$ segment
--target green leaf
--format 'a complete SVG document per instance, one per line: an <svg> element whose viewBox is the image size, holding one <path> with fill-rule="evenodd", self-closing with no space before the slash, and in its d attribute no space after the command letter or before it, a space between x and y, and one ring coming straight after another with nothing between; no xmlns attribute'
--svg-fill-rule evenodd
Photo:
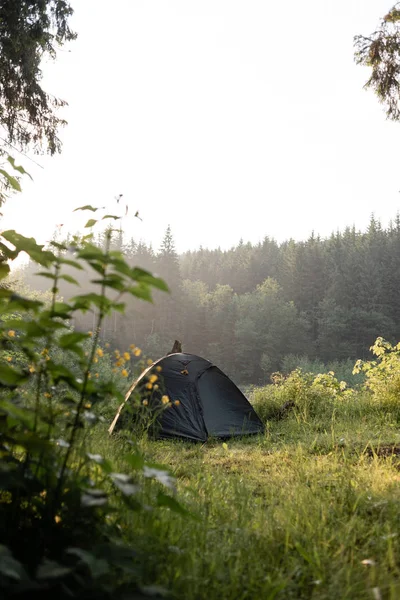
<svg viewBox="0 0 400 600"><path fill-rule="evenodd" d="M169 288L163 279L154 276L149 272L139 268L135 267L133 270L132 278L139 282L145 283L162 291L169 292Z"/></svg>
<svg viewBox="0 0 400 600"><path fill-rule="evenodd" d="M80 210L84 211L87 210L94 212L95 212L100 209L98 208L94 208L93 206L89 205L84 205L86 206L79 207L73 210L75 211L72 212L76 212Z"/></svg>
<svg viewBox="0 0 400 600"><path fill-rule="evenodd" d="M73 267L79 270L84 270L83 266L78 262L70 259L60 258L59 261L61 264L65 264Z"/></svg>
<svg viewBox="0 0 400 600"><path fill-rule="evenodd" d="M43 337L46 333L46 329L40 326L37 321L29 320L15 319L7 321L5 325L9 328L13 328L25 332L28 336L35 337Z"/></svg>
<svg viewBox="0 0 400 600"><path fill-rule="evenodd" d="M65 244L61 244L57 242L51 240L50 245L60 250L65 251L68 249L66 245Z"/></svg>
<svg viewBox="0 0 400 600"><path fill-rule="evenodd" d="M28 411L27 409L17 407L14 403L6 401L0 401L0 412L10 417L16 421L24 424L28 429L32 427L33 421L32 415Z"/></svg>
<svg viewBox="0 0 400 600"><path fill-rule="evenodd" d="M58 277L70 283L75 285L80 286L79 282L74 278L71 276L67 274L63 274Z"/></svg>
<svg viewBox="0 0 400 600"><path fill-rule="evenodd" d="M68 548L66 552L79 558L81 562L85 564L88 568L91 574L94 579L101 577L109 572L110 568L106 560L97 558L91 553L87 551L80 548Z"/></svg>
<svg viewBox="0 0 400 600"><path fill-rule="evenodd" d="M18 582L25 581L29 581L29 578L21 563L14 558L11 553L9 549L4 545L0 545L0 574L8 578Z"/></svg>
<svg viewBox="0 0 400 600"><path fill-rule="evenodd" d="M0 169L0 173L7 181L12 188L16 191L17 191L21 192L22 190L20 184L16 178L11 175L6 171L4 169Z"/></svg>
<svg viewBox="0 0 400 600"><path fill-rule="evenodd" d="M27 449L31 451L42 451L50 449L52 447L51 443L47 440L32 432L30 433L19 433L15 434L13 439L14 443Z"/></svg>
<svg viewBox="0 0 400 600"><path fill-rule="evenodd" d="M139 588L140 592L146 596L147 597L157 597L166 598L172 594L165 588L161 586L155 585L140 585Z"/></svg>
<svg viewBox="0 0 400 600"><path fill-rule="evenodd" d="M5 278L9 275L10 271L10 267L7 263L3 262L0 262L0 280L4 279Z"/></svg>
<svg viewBox="0 0 400 600"><path fill-rule="evenodd" d="M81 503L83 507L90 507L101 506L106 505L108 501L107 494L103 490L97 489L87 489L81 496Z"/></svg>
<svg viewBox="0 0 400 600"><path fill-rule="evenodd" d="M61 302L55 302L54 307L52 313L55 317L59 317L67 319L71 317L71 314L73 310L73 306L67 303Z"/></svg>
<svg viewBox="0 0 400 600"><path fill-rule="evenodd" d="M124 460L135 470L141 470L144 466L145 462L143 456L139 454L133 454L131 455L125 455Z"/></svg>
<svg viewBox="0 0 400 600"><path fill-rule="evenodd" d="M71 387L79 392L83 391L82 390L83 382L77 379L73 373L68 368L61 364L55 363L51 360L46 362L46 366L47 370L52 375L55 385L61 381L68 383Z"/></svg>
<svg viewBox="0 0 400 600"><path fill-rule="evenodd" d="M32 260L43 266L48 266L53 262L57 260L54 254L48 250L43 250L44 246L37 244L34 238L28 238L19 234L13 230L8 230L2 233L2 237L7 241L14 245L18 253L23 251L27 253Z"/></svg>
<svg viewBox="0 0 400 600"><path fill-rule="evenodd" d="M72 569L69 567L65 567L54 561L49 560L45 560L37 569L36 576L38 580L57 579L62 578L71 573Z"/></svg>
<svg viewBox="0 0 400 600"><path fill-rule="evenodd" d="M94 226L97 222L97 220L93 219L89 219L86 224L85 227L86 228L90 228Z"/></svg>
<svg viewBox="0 0 400 600"><path fill-rule="evenodd" d="M77 400L71 396L64 396L60 401L60 403L70 408L76 405L77 404Z"/></svg>
<svg viewBox="0 0 400 600"><path fill-rule="evenodd" d="M92 244L87 243L84 247L78 250L78 257L87 260L94 260L101 261L101 263L107 262L107 257L103 253L101 249Z"/></svg>
<svg viewBox="0 0 400 600"><path fill-rule="evenodd" d="M126 307L126 303L114 303L114 301L111 305L111 308L121 313L124 313Z"/></svg>
<svg viewBox="0 0 400 600"><path fill-rule="evenodd" d="M91 283L98 285L103 285L110 288L114 289L118 291L125 291L126 287L124 283L124 278L119 275L114 274L110 274L100 280L92 280Z"/></svg>
<svg viewBox="0 0 400 600"><path fill-rule="evenodd" d="M38 272L33 275L37 276L41 276L52 280L56 280L57 278L57 276L50 272L46 271L47 272Z"/></svg>
<svg viewBox="0 0 400 600"><path fill-rule="evenodd" d="M0 250L3 255L8 258L12 260L14 260L18 255L18 251L14 250L12 250L7 246L4 243L0 242Z"/></svg>
<svg viewBox="0 0 400 600"><path fill-rule="evenodd" d="M32 180L33 180L31 176L22 166L18 166L15 164L15 160L13 157L9 156L6 158L13 168L13 169L17 171L23 175L27 175Z"/></svg>
<svg viewBox="0 0 400 600"><path fill-rule="evenodd" d="M102 217L102 220L109 219L111 219L118 220L122 218L120 216L110 215L104 215L106 216Z"/></svg>
<svg viewBox="0 0 400 600"><path fill-rule="evenodd" d="M91 460L97 463L105 473L109 474L113 471L112 466L110 462L100 455L96 454L87 453L86 455L89 460Z"/></svg>
<svg viewBox="0 0 400 600"><path fill-rule="evenodd" d="M175 512L187 516L191 514L186 510L176 499L161 492L159 492L157 496L157 505L160 506L166 507Z"/></svg>
<svg viewBox="0 0 400 600"><path fill-rule="evenodd" d="M143 300L150 302L153 302L151 292L148 286L141 284L137 284L139 285L133 287L129 287L127 290L131 295Z"/></svg>
<svg viewBox="0 0 400 600"><path fill-rule="evenodd" d="M125 474L119 473L111 473L110 477L116 487L121 491L124 496L129 496L137 494L140 490L140 486L132 483L130 476Z"/></svg>
<svg viewBox="0 0 400 600"><path fill-rule="evenodd" d="M93 305L105 311L109 309L112 303L110 300L98 294L93 293L89 293L73 297L70 301L74 303L74 310L89 310Z"/></svg>
<svg viewBox="0 0 400 600"><path fill-rule="evenodd" d="M37 312L45 304L41 301L35 300L28 299L30 298L23 297L15 293L11 293L9 305L9 308L14 310L15 309L34 310L32 311Z"/></svg>
<svg viewBox="0 0 400 600"><path fill-rule="evenodd" d="M168 471L161 467L157 465L158 466L150 465L146 464L143 469L143 473L146 478L150 478L155 479L166 487L175 491L176 490L175 481L176 481L174 477L170 475Z"/></svg>
<svg viewBox="0 0 400 600"><path fill-rule="evenodd" d="M21 371L14 368L10 366L0 363L0 385L8 387L16 387L20 385L28 380L28 376Z"/></svg>
<svg viewBox="0 0 400 600"><path fill-rule="evenodd" d="M89 336L87 333L74 332L65 334L59 338L59 346L65 349L69 349L74 346L89 338Z"/></svg>

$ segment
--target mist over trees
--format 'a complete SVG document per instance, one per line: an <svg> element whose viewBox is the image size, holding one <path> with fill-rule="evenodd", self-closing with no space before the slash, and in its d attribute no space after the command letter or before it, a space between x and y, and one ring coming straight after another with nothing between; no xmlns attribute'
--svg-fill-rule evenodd
<svg viewBox="0 0 400 600"><path fill-rule="evenodd" d="M266 382L272 373L287 366L291 368L305 357L327 363L367 357L372 344L378 335L394 341L400 338L400 306L398 300L400 285L400 218L398 214L385 230L373 216L366 231L362 233L350 227L323 240L313 233L307 241L288 240L280 244L268 237L258 244L240 242L229 250L203 248L177 256L170 226L158 250L132 239L124 241L122 233L114 238L114 248L123 251L129 263L162 275L171 290L170 294L156 292L154 304L131 300L124 315L115 315L105 323L103 336L117 348L124 348L135 342L146 354L155 359L167 352L176 337L182 340L184 350L207 357L242 383ZM35 269L31 264L24 273L24 279L31 287L45 289L46 283L33 275ZM74 324L77 329L91 330L93 326L93 315L87 314ZM59 294L67 298L71 293L68 283L63 283ZM85 286L86 276L82 276L81 286Z"/></svg>

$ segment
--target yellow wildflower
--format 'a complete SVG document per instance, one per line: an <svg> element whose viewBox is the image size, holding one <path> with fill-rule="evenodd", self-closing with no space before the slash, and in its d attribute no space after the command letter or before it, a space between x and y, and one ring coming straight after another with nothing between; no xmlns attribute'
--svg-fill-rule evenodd
<svg viewBox="0 0 400 600"><path fill-rule="evenodd" d="M159 388L158 384L155 384L153 387L154 390L158 390Z"/></svg>
<svg viewBox="0 0 400 600"><path fill-rule="evenodd" d="M46 498L47 494L47 490L43 490L39 495L43 498Z"/></svg>
<svg viewBox="0 0 400 600"><path fill-rule="evenodd" d="M15 331L13 330L9 330L8 333L9 337L15 337Z"/></svg>
<svg viewBox="0 0 400 600"><path fill-rule="evenodd" d="M161 366L157 366L156 369L159 373L160 372L162 371L162 367Z"/></svg>
<svg viewBox="0 0 400 600"><path fill-rule="evenodd" d="M114 353L116 357L117 358L121 357L120 356L120 354L119 350L115 350Z"/></svg>
<svg viewBox="0 0 400 600"><path fill-rule="evenodd" d="M97 348L96 352L99 357L103 357L104 353L102 348L98 347L100 348Z"/></svg>
<svg viewBox="0 0 400 600"><path fill-rule="evenodd" d="M141 350L140 348L136 348L133 353L135 355L133 356L139 357L141 354Z"/></svg>
<svg viewBox="0 0 400 600"><path fill-rule="evenodd" d="M157 375L153 374L149 377L149 382L151 383L155 383L157 381L158 377Z"/></svg>
<svg viewBox="0 0 400 600"><path fill-rule="evenodd" d="M148 400L143 400L142 404L145 406L149 405L148 404Z"/></svg>
<svg viewBox="0 0 400 600"><path fill-rule="evenodd" d="M161 399L161 402L164 404L168 404L169 402L169 397L167 395L163 395Z"/></svg>
<svg viewBox="0 0 400 600"><path fill-rule="evenodd" d="M110 345L107 341L107 343L105 343L105 347L108 348L110 347Z"/></svg>
<svg viewBox="0 0 400 600"><path fill-rule="evenodd" d="M11 362L12 361L12 357L10 356L8 356L7 359L8 362Z"/></svg>
<svg viewBox="0 0 400 600"><path fill-rule="evenodd" d="M131 357L129 353L128 352L124 352L123 357L126 361L130 360Z"/></svg>
<svg viewBox="0 0 400 600"><path fill-rule="evenodd" d="M90 337L94 336L93 335L93 332L92 331L88 331L89 338Z"/></svg>
<svg viewBox="0 0 400 600"><path fill-rule="evenodd" d="M121 372L121 374L123 377L127 377L128 375L128 371L125 369L124 368Z"/></svg>
<svg viewBox="0 0 400 600"><path fill-rule="evenodd" d="M58 515L57 514L54 518L54 519L57 524L61 522L62 520L60 516Z"/></svg>
<svg viewBox="0 0 400 600"><path fill-rule="evenodd" d="M179 406L180 405L180 401L179 400L175 400L174 402L175 406Z"/></svg>
<svg viewBox="0 0 400 600"><path fill-rule="evenodd" d="M35 367L32 365L29 366L29 371L30 373L34 373L35 371Z"/></svg>
<svg viewBox="0 0 400 600"><path fill-rule="evenodd" d="M91 375L90 372L88 375L88 379L91 379Z"/></svg>
<svg viewBox="0 0 400 600"><path fill-rule="evenodd" d="M90 409L92 405L90 404L92 403L87 403L84 405L85 409Z"/></svg>
<svg viewBox="0 0 400 600"><path fill-rule="evenodd" d="M96 373L95 376L97 378L99 378L99 373Z"/></svg>
<svg viewBox="0 0 400 600"><path fill-rule="evenodd" d="M136 348L135 344L131 344L129 347L131 351L132 349L132 351Z"/></svg>
<svg viewBox="0 0 400 600"><path fill-rule="evenodd" d="M49 392L45 392L44 395L46 398L51 398L51 394Z"/></svg>
<svg viewBox="0 0 400 600"><path fill-rule="evenodd" d="M153 386L152 383L148 382L150 383L147 383L145 387L150 390L151 390Z"/></svg>
<svg viewBox="0 0 400 600"><path fill-rule="evenodd" d="M98 363L98 358L96 357L94 357L93 361L94 363Z"/></svg>
<svg viewBox="0 0 400 600"><path fill-rule="evenodd" d="M148 358L147 361L147 365L149 365L150 366L153 362L151 358Z"/></svg>

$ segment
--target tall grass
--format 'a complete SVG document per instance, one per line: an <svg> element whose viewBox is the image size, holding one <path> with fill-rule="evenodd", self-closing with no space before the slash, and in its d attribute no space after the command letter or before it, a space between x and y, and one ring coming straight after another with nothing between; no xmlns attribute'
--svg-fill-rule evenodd
<svg viewBox="0 0 400 600"><path fill-rule="evenodd" d="M225 445L214 441L203 446L171 441L157 442L141 439L141 449L152 459L167 464L178 479L178 498L193 516L186 520L166 509L156 514L150 511L144 516L121 513L126 539L137 544L145 538L151 555L143 573L143 584L155 583L172 591L174 597L190 600L243 599L262 598L284 600L293 598L332 599L398 599L400 595L400 572L398 528L400 461L398 457L400 408L395 404L377 402L374 395L364 390L333 395L329 387L300 375L295 376L281 386L270 386L254 391L252 399L260 411L264 402L264 415L270 414L265 435L234 440ZM296 402L304 404L278 420L274 419L275 410L287 396L292 394L300 379L304 387L297 388ZM118 462L119 441L96 434L92 441L98 451L114 454L114 461Z"/></svg>

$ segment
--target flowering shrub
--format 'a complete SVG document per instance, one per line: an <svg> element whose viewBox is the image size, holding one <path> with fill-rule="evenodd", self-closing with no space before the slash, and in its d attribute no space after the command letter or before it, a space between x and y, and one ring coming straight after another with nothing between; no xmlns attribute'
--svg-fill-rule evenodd
<svg viewBox="0 0 400 600"><path fill-rule="evenodd" d="M366 380L364 385L365 389L371 392L375 401L387 404L399 405L400 391L400 343L393 345L379 336L370 350L376 358L369 361L358 360L354 367L354 373L361 372L365 374Z"/></svg>
<svg viewBox="0 0 400 600"><path fill-rule="evenodd" d="M281 409L286 405L291 407L296 417L301 420L307 421L318 413L332 411L336 403L350 397L353 393L344 381L338 381L333 371L322 374L305 373L300 369L296 369L286 377L280 372L273 373L271 377L272 385L253 391L253 398L256 410L263 420L267 420L280 414Z"/></svg>
<svg viewBox="0 0 400 600"><path fill-rule="evenodd" d="M122 502L131 510L140 511L144 507L140 492L142 478L155 479L168 488L174 489L173 478L162 468L146 464L144 458L135 450L126 456L127 473L115 472L111 463L103 456L89 452L86 445L87 433L100 420L102 405L122 402L122 381L126 382L132 365L131 356L140 357L140 349L134 347L112 359L100 342L100 334L104 318L115 310L124 311L123 296L129 294L149 302L152 289L168 290L165 283L142 269L130 267L119 252L110 250L112 228L107 231L104 249L93 245L91 235L73 239L73 255L65 245L53 242L48 250L14 231L3 232L0 242L0 278L5 279L10 271L8 263L24 251L44 269L41 274L51 281L51 301L47 302L22 296L6 285L0 288L0 529L0 596L5 599L13 597L29 598L36 594L59 598L84 597L108 598L116 597L120 583L128 579L133 590L139 575L134 562L134 549L121 546L113 504ZM64 265L78 269L87 264L97 273L93 282L99 291L77 295L65 303L57 297L58 283L63 278L73 286L77 283L72 276L63 274ZM94 332L77 332L70 327L71 318L78 311L93 311L96 320ZM155 496L155 503L183 512L175 499L159 489ZM92 227L97 222L91 218L85 226ZM81 209L96 212L95 208L87 206Z"/></svg>

